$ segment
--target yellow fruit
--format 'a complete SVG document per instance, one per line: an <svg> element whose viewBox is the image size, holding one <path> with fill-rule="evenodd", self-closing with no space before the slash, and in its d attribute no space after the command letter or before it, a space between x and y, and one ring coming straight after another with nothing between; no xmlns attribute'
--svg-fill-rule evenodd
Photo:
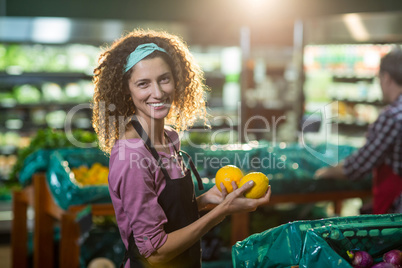
<svg viewBox="0 0 402 268"><path fill-rule="evenodd" d="M254 185L251 189L246 192L244 196L248 198L252 198L255 199L263 197L267 191L269 184L269 180L267 176L260 172L251 172L242 178L238 186L239 188L251 180L253 180L255 184Z"/></svg>
<svg viewBox="0 0 402 268"><path fill-rule="evenodd" d="M99 163L94 163L90 169L87 167L83 165L77 168L72 168L73 174L74 172L75 181L81 186L90 185L94 185L107 184L107 180L109 171L109 168L104 166Z"/></svg>
<svg viewBox="0 0 402 268"><path fill-rule="evenodd" d="M237 167L233 165L228 165L219 169L217 173L216 172L215 181L216 185L219 190L222 191L220 184L222 182L227 190L228 193L232 192L233 188L231 184L232 181L236 182L237 186L243 176L243 174L241 170Z"/></svg>

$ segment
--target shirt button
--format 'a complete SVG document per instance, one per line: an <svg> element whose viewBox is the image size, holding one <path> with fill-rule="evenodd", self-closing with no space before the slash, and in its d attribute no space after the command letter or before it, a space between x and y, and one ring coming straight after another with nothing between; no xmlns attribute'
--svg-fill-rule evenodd
<svg viewBox="0 0 402 268"><path fill-rule="evenodd" d="M148 240L148 238L149 237L145 236L144 235L143 240L147 241L145 240Z"/></svg>

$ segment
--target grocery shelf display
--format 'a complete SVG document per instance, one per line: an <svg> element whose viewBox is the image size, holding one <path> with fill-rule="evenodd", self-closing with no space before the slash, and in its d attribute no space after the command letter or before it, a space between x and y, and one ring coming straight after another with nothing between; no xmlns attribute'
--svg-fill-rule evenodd
<svg viewBox="0 0 402 268"><path fill-rule="evenodd" d="M321 108L327 106L329 111L327 117L332 117L332 124L336 125L334 128L340 138L340 143L354 144L357 138L361 137L361 143L368 125L374 122L385 105L382 101L382 94L378 76L380 59L394 47L399 46L395 44L313 44L305 46L303 63L305 75L304 93L305 95L305 118L319 116Z"/></svg>

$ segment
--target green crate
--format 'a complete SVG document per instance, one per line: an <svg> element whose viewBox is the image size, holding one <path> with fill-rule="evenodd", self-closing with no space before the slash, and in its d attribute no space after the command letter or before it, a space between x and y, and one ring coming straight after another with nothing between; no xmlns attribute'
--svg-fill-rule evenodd
<svg viewBox="0 0 402 268"><path fill-rule="evenodd" d="M375 219L363 223L328 226L307 230L302 256L299 267L312 268L326 267L331 268L339 267L352 268L346 251L355 251L360 250L367 251L373 258L375 263L381 261L383 254L393 249L402 249L402 221L400 220L389 222L379 222Z"/></svg>
<svg viewBox="0 0 402 268"><path fill-rule="evenodd" d="M267 267L267 268L278 267L284 267L289 268L300 263L306 251L305 243L307 231L328 226L338 226L342 225L355 226L374 222L379 225L400 224L402 221L402 214L386 214L384 215L367 215L344 217L337 217L319 220L303 221L297 221L284 224L250 236L242 241L237 242L232 248L232 260L235 268ZM326 247L321 247L325 250L334 252L332 248ZM322 267L331 267L323 265Z"/></svg>
<svg viewBox="0 0 402 268"><path fill-rule="evenodd" d="M70 172L71 168L78 167L82 165L92 166L95 162L100 163L105 166L108 166L109 159L98 149L76 149L56 150L50 154L50 156L46 174L46 179L51 193L57 205L66 210L70 205L78 205L100 203L111 203L111 201L107 185L85 186L80 186L71 181L70 176Z"/></svg>
<svg viewBox="0 0 402 268"><path fill-rule="evenodd" d="M18 178L19 181L22 186L26 186L30 184L31 184L33 174L37 173L38 172L45 172L47 169L49 162L50 156L54 151L54 149L40 149L28 155L24 161L22 168L19 173Z"/></svg>

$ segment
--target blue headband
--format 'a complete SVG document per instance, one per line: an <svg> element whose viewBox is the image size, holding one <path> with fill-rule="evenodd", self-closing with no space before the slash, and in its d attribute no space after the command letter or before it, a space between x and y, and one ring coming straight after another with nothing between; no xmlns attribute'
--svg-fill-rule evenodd
<svg viewBox="0 0 402 268"><path fill-rule="evenodd" d="M127 58L127 60L126 64L124 68L124 73L125 73L129 70L136 64L143 59L152 53L157 50L163 52L167 54L167 51L153 43L146 43L138 46L137 47Z"/></svg>

